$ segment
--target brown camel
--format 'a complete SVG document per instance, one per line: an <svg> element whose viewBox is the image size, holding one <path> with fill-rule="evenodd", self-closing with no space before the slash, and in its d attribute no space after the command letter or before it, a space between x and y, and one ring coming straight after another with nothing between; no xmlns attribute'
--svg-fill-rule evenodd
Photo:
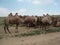
<svg viewBox="0 0 60 45"><path fill-rule="evenodd" d="M48 14L46 16L45 14L41 20L42 24L42 30L44 27L44 31L45 30L50 27L48 26L51 25L52 25L53 21L53 17Z"/></svg>
<svg viewBox="0 0 60 45"><path fill-rule="evenodd" d="M38 18L37 16L37 27L38 25L41 29L42 27L42 20L43 16L39 16Z"/></svg>
<svg viewBox="0 0 60 45"><path fill-rule="evenodd" d="M4 30L6 34L7 32L6 32L7 30L10 34L11 32L9 30L9 24L16 24L16 34L18 31L18 26L20 22L24 22L23 21L18 15L18 13L17 13L13 16L11 12L8 16L8 18L7 16L4 20Z"/></svg>
<svg viewBox="0 0 60 45"><path fill-rule="evenodd" d="M55 17L54 21L54 25L52 26L56 27L60 27L60 18L59 17Z"/></svg>
<svg viewBox="0 0 60 45"><path fill-rule="evenodd" d="M24 21L27 25L28 27L33 26L35 26L37 22L37 18L33 16L27 16L24 20Z"/></svg>

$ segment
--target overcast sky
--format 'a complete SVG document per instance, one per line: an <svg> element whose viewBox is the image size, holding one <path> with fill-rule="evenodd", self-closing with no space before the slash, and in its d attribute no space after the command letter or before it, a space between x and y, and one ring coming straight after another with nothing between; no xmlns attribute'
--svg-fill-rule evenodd
<svg viewBox="0 0 60 45"><path fill-rule="evenodd" d="M42 15L47 13L52 14L60 14L60 0L0 0L0 16L8 16L8 15L11 11L14 15L16 12L19 13L21 15Z"/></svg>

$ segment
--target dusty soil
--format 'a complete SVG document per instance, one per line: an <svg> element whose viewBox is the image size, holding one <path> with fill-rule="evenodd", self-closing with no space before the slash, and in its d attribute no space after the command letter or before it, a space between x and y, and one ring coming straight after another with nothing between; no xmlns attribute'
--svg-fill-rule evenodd
<svg viewBox="0 0 60 45"><path fill-rule="evenodd" d="M0 45L60 45L60 32L57 32L53 33L43 34L31 36L23 37L18 38L20 37L11 37L0 39ZM19 33L22 33L34 30L35 28L34 29L32 28L30 29L25 27L21 27L20 29L19 27ZM11 26L10 30L14 35L15 28L14 27L12 28ZM0 34L6 35L4 33L4 30L0 28ZM9 35L10 35L10 34L9 33Z"/></svg>
<svg viewBox="0 0 60 45"><path fill-rule="evenodd" d="M60 45L60 32L55 32L57 33L53 33L45 34L37 35L25 37L17 38L19 37L10 38L6 38L0 39L0 45Z"/></svg>
<svg viewBox="0 0 60 45"><path fill-rule="evenodd" d="M19 34L20 33L28 32L33 30L37 30L38 28L34 28L30 27L32 28L24 27L18 27ZM9 30L12 32L10 33L15 33L16 30L15 27L9 27ZM0 34L5 34L3 27L0 27ZM41 29L39 29L39 30L40 30Z"/></svg>

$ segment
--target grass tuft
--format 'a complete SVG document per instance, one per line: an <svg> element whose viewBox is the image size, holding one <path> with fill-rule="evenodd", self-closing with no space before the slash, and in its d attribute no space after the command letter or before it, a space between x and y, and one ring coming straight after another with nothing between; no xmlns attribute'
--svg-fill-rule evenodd
<svg viewBox="0 0 60 45"><path fill-rule="evenodd" d="M22 37L20 36L24 37L27 36L31 36L35 35L44 34L44 30L33 30L35 31L31 31L27 33L17 34L16 33L15 37ZM46 30L45 34L46 33L48 33L59 32L60 30L60 28L56 28L54 29L50 29Z"/></svg>

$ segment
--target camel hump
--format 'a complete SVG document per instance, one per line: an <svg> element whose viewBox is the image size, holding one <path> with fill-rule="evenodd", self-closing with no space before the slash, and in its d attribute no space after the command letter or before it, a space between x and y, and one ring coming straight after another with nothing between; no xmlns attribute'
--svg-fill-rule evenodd
<svg viewBox="0 0 60 45"><path fill-rule="evenodd" d="M8 16L9 17L14 15L12 14L11 12Z"/></svg>
<svg viewBox="0 0 60 45"><path fill-rule="evenodd" d="M18 13L17 13L13 16L18 16Z"/></svg>
<svg viewBox="0 0 60 45"><path fill-rule="evenodd" d="M44 22L46 22L50 24L52 23L52 17L51 16L47 14L44 18L43 16L42 22L46 23Z"/></svg>

